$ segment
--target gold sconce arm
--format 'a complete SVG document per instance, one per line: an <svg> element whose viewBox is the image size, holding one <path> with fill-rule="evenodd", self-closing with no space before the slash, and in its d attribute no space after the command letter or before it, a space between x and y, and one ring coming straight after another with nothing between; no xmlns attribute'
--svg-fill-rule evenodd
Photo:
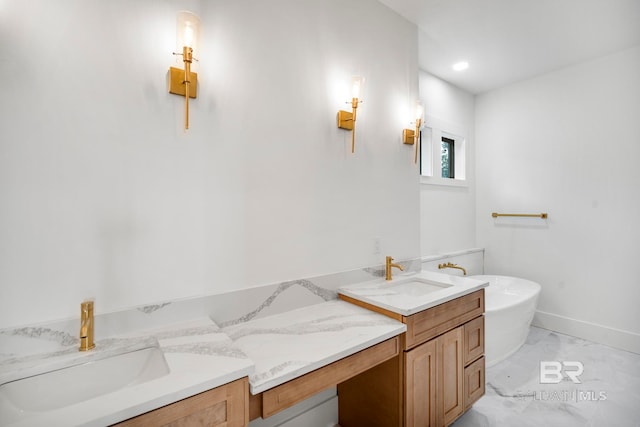
<svg viewBox="0 0 640 427"><path fill-rule="evenodd" d="M197 98L197 73L191 72L191 64L193 60L193 49L184 45L182 54L174 53L174 55L183 55L184 70L173 67L170 68L170 83L169 92L176 95L185 96L185 129L189 129L189 98Z"/></svg>
<svg viewBox="0 0 640 427"><path fill-rule="evenodd" d="M420 139L419 141L421 126L422 128L423 111L424 113L423 107L419 99L416 103L415 118L415 129L403 129L403 143L409 145L415 145L415 154L414 163L418 164L419 147Z"/></svg>
<svg viewBox="0 0 640 427"><path fill-rule="evenodd" d="M409 145L415 145L415 155L414 162L416 163L418 162L419 144L419 140L421 123L421 119L417 119L415 129L403 129L403 143Z"/></svg>
<svg viewBox="0 0 640 427"><path fill-rule="evenodd" d="M351 151L353 154L355 151L355 126L358 104L364 101L360 99L364 82L364 78L361 76L352 76L351 102L352 111L350 112L342 110L338 111L337 118L337 126L342 129L350 130L352 132Z"/></svg>
<svg viewBox="0 0 640 427"><path fill-rule="evenodd" d="M358 105L361 101L357 98L352 98L351 104L352 106L352 111L350 112L342 110L338 111L337 120L337 124L339 128L353 131L352 132L352 148L351 152L354 153L355 151L355 125Z"/></svg>
<svg viewBox="0 0 640 427"><path fill-rule="evenodd" d="M174 55L182 56L184 65L184 69L170 67L170 83L169 92L178 95L185 97L185 130L189 130L189 98L196 98L197 92L197 74L191 71L191 63L197 59L193 56L194 50L198 48L197 42L200 22L198 17L192 13L187 11L178 12L176 27L177 33L176 32L177 47L182 49L182 53L174 52Z"/></svg>

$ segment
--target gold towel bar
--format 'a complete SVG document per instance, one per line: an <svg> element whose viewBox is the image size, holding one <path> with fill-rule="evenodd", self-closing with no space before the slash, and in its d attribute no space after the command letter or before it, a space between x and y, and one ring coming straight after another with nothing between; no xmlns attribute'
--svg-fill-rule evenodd
<svg viewBox="0 0 640 427"><path fill-rule="evenodd" d="M496 218L500 216L517 217L536 217L540 218L545 219L548 217L548 213L532 214L504 214L493 212L492 215L493 218Z"/></svg>

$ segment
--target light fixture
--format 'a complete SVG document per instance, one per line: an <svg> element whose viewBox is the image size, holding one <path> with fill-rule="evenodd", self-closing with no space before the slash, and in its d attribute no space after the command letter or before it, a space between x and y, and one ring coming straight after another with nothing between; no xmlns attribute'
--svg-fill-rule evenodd
<svg viewBox="0 0 640 427"><path fill-rule="evenodd" d="M339 128L353 131L352 132L352 154L355 150L355 131L356 113L358 105L361 101L360 98L362 94L364 82L364 77L360 76L352 76L352 98L351 100L352 112L342 110L338 111L337 118L337 124Z"/></svg>
<svg viewBox="0 0 640 427"><path fill-rule="evenodd" d="M197 60L193 55L197 49L198 35L200 23L199 18L193 13L186 11L178 12L177 19L176 35L177 49L182 49L182 52L175 52L172 54L182 56L184 64L184 70L170 66L170 83L169 92L173 94L180 95L185 97L185 130L189 129L189 98L196 98L197 92L197 74L191 71L191 64L194 59Z"/></svg>
<svg viewBox="0 0 640 427"><path fill-rule="evenodd" d="M420 101L416 101L415 114L415 129L403 129L403 144L414 145L415 143L415 164L418 161L419 143L420 130L422 125L424 109Z"/></svg>
<svg viewBox="0 0 640 427"><path fill-rule="evenodd" d="M469 67L469 63L465 61L461 61L452 65L453 70L457 71L461 71L465 70Z"/></svg>

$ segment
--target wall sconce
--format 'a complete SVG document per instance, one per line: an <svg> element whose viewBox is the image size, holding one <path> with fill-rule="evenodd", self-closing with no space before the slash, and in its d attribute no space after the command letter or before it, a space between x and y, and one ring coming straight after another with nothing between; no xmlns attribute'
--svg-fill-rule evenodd
<svg viewBox="0 0 640 427"><path fill-rule="evenodd" d="M185 97L185 130L189 129L189 98L196 98L197 92L197 74L191 71L191 65L192 61L197 59L193 57L193 53L197 45L200 22L198 17L193 13L186 11L178 12L177 18L176 39L178 49L182 48L182 53L173 51L173 55L182 55L184 64L184 70L170 66L170 83L169 92L173 94L180 95Z"/></svg>
<svg viewBox="0 0 640 427"><path fill-rule="evenodd" d="M415 115L415 129L403 129L403 144L414 145L415 143L415 158L414 162L417 163L418 162L419 142L420 131L422 124L424 111L421 102L417 100L416 104Z"/></svg>
<svg viewBox="0 0 640 427"><path fill-rule="evenodd" d="M338 111L337 118L337 126L342 129L351 130L352 132L352 154L355 150L355 131L356 113L358 105L361 102L360 97L361 97L364 83L364 77L358 76L353 76L352 81L352 101L351 99L352 112L342 110Z"/></svg>

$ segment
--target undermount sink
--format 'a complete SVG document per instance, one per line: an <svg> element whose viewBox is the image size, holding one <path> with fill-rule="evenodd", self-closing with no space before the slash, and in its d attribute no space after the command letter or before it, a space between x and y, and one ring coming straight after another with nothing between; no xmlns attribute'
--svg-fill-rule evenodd
<svg viewBox="0 0 640 427"><path fill-rule="evenodd" d="M391 284L386 288L398 293L413 296L421 296L453 286L450 284L442 283L419 278L408 278L394 284L394 283Z"/></svg>
<svg viewBox="0 0 640 427"><path fill-rule="evenodd" d="M156 347L149 347L51 371L6 383L0 386L0 399L6 399L19 410L37 412L52 410L91 399L111 392L162 377L170 372L162 351Z"/></svg>
<svg viewBox="0 0 640 427"><path fill-rule="evenodd" d="M353 300L367 304L404 316L409 316L477 290L486 287L486 282L425 270L416 273L412 272L397 276L390 281L379 279L343 286L338 289L339 294L348 301Z"/></svg>

